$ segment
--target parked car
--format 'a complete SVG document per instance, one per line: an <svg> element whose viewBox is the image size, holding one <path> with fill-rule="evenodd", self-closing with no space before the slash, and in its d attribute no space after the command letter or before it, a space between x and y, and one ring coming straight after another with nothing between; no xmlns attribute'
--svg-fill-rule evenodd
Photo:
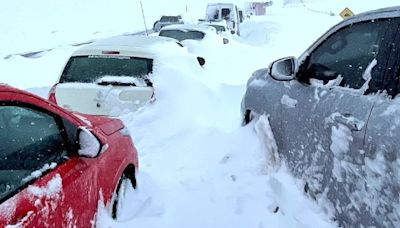
<svg viewBox="0 0 400 228"><path fill-rule="evenodd" d="M239 25L241 20L240 19L238 8L235 4L229 3L209 3L207 6L205 18L206 21L219 20L225 20L227 21L228 27L232 34L235 34L240 35L240 29Z"/></svg>
<svg viewBox="0 0 400 228"><path fill-rule="evenodd" d="M261 115L267 115L278 147L280 158L284 160L292 173L304 181L305 191L315 198L326 211L331 212L342 227L400 227L400 181L399 177L400 167L400 116L399 83L400 67L400 32L400 7L393 7L363 13L343 21L330 29L304 52L298 59L294 57L283 58L271 63L269 68L255 71L248 81L247 88L242 101L241 108L244 125Z"/></svg>
<svg viewBox="0 0 400 228"><path fill-rule="evenodd" d="M207 25L215 28L216 29L216 33L226 38L231 37L231 32L230 34L229 29L225 20L215 21L216 20L211 21L199 20L199 24L202 25Z"/></svg>
<svg viewBox="0 0 400 228"><path fill-rule="evenodd" d="M229 43L229 39L219 36L218 36L216 28L212 26L206 25L170 25L172 26L165 27L159 32L159 36L172 38L180 41L187 40L199 40L197 41L206 40L220 40L221 44L225 44Z"/></svg>
<svg viewBox="0 0 400 228"><path fill-rule="evenodd" d="M155 45L166 44L171 44L177 49L176 52L180 51L183 47L177 40L169 38L156 36L118 36L95 42L81 48L74 52L65 66L58 80L49 93L49 100L63 107L77 112L94 115L117 116L127 111L131 112L135 111L154 98L154 89L152 81L150 77L153 71L153 65L159 63L157 57L160 54L156 48L151 48ZM193 56L191 60L197 66L204 65L205 61L203 58Z"/></svg>
<svg viewBox="0 0 400 228"><path fill-rule="evenodd" d="M127 130L120 120L96 116L78 115L68 111L32 94L2 84L0 88L0 133L1 137L0 150L0 227L14 226L19 227L93 227L97 210L100 202L110 209L112 218L118 218L119 202L119 190L122 183L131 182L132 188L136 186L135 174L138 169L138 155Z"/></svg>
<svg viewBox="0 0 400 228"><path fill-rule="evenodd" d="M160 20L156 21L153 26L153 28L154 32L158 32L164 27L169 25L178 24L184 24L184 21L181 15L173 16L165 16L165 15L161 17Z"/></svg>

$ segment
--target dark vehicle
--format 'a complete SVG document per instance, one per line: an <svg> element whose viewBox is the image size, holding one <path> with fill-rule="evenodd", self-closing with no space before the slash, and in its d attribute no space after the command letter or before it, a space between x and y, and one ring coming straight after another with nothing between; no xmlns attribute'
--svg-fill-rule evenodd
<svg viewBox="0 0 400 228"><path fill-rule="evenodd" d="M178 24L184 24L184 23L183 19L181 15L177 15L179 16L163 16L159 19L161 20L156 21L153 26L153 30L156 32L158 32L164 27L169 25Z"/></svg>
<svg viewBox="0 0 400 228"><path fill-rule="evenodd" d="M247 84L247 89L242 101L241 108L244 125L261 115L267 115L277 143L280 158L285 162L294 175L304 180L304 190L328 212L334 215L334 219L343 227L400 227L400 202L399 198L400 186L400 99L398 95L400 91L400 7L392 7L359 14L340 23L330 29L297 59L293 57L283 58L272 63L268 69L260 69L253 73Z"/></svg>

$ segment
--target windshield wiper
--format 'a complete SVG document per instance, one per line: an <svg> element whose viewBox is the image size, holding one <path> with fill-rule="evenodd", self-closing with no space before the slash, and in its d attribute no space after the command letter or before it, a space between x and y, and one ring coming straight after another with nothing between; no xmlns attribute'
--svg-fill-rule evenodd
<svg viewBox="0 0 400 228"><path fill-rule="evenodd" d="M104 86L108 85L117 86L136 86L136 84L132 82L124 82L108 81L101 81L96 83L99 85L103 85Z"/></svg>

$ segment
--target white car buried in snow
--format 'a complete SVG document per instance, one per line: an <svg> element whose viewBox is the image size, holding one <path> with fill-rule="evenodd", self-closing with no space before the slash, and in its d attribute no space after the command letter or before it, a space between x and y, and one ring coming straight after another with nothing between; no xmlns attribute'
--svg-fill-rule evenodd
<svg viewBox="0 0 400 228"><path fill-rule="evenodd" d="M169 37L180 41L193 40L198 41L215 42L215 41L221 44L225 44L230 43L228 39L220 36L217 34L217 30L213 27L208 25L199 24L195 25L190 25L184 24L186 25L173 25L167 26L161 29L158 36Z"/></svg>
<svg viewBox="0 0 400 228"><path fill-rule="evenodd" d="M198 24L203 25L207 25L215 28L217 34L225 38L230 39L232 38L232 35L228 27L227 22L226 20L211 20L207 21L207 20L200 19Z"/></svg>
<svg viewBox="0 0 400 228"><path fill-rule="evenodd" d="M161 48L156 45L167 45L172 46L168 50L175 53L188 52L177 40L165 37L151 36L118 36L96 42L81 48L74 52L63 69L58 81L49 92L49 100L67 109L85 114L96 115L117 116L127 112L135 111L151 100L154 94L153 84L151 79L153 72L153 68L161 58L158 57L169 53L159 53ZM205 61L201 56L196 58L189 54L189 61L193 62L196 67L204 65Z"/></svg>

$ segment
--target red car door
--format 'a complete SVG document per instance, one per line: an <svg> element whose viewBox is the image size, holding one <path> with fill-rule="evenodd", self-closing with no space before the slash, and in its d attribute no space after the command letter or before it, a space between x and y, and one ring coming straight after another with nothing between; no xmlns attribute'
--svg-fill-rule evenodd
<svg viewBox="0 0 400 228"><path fill-rule="evenodd" d="M72 150L73 144L68 132L76 133L77 122L71 121L71 117L65 116L41 100L15 93L11 96L0 93L0 133L1 137L0 156L0 227L10 224L25 226L48 227L88 227L93 226L99 198L97 180L96 159L89 159L81 158Z"/></svg>
<svg viewBox="0 0 400 228"><path fill-rule="evenodd" d="M84 177L88 169L88 165L83 162L78 158L73 158L64 163L48 173L42 176L33 183L25 188L20 192L0 205L0 226L11 225L19 225L23 227L89 227L93 226L97 207L97 200L96 187L91 186L92 183L84 183L89 179Z"/></svg>

